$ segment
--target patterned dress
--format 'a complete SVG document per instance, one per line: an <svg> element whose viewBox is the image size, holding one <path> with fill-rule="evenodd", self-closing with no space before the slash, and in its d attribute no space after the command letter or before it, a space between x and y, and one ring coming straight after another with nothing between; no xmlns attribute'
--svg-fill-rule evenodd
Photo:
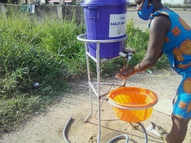
<svg viewBox="0 0 191 143"><path fill-rule="evenodd" d="M165 42L163 46L162 52L166 55L172 68L179 74L183 76L182 80L177 90L177 94L175 98L175 103L173 106L173 114L181 118L191 118L191 29L185 22L185 21L180 18L178 14L177 14L171 10L165 7L153 13L150 17L151 21L157 16L160 15L167 15L171 22L171 27L167 34L166 35Z"/></svg>

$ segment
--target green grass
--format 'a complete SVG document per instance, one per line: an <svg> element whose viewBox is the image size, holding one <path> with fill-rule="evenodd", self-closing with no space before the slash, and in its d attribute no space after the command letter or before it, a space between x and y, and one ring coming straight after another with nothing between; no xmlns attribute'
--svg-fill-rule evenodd
<svg viewBox="0 0 191 143"><path fill-rule="evenodd" d="M84 52L82 47L83 43L77 41L76 36L77 35L83 32L84 26L78 26L73 22L47 19L43 21L39 22L36 20L31 21L30 17L22 14L17 15L8 17L8 18L1 16L0 21L0 108L0 132L6 132L26 119L37 112L43 111L50 104L64 91L68 90L68 83L67 85L68 77L72 74L80 74L79 70L85 69L86 63L84 59ZM76 59L76 64L71 64L71 60ZM38 87L33 86L35 83L39 83ZM77 54L81 52L81 55Z"/></svg>
<svg viewBox="0 0 191 143"><path fill-rule="evenodd" d="M84 33L85 29L85 25L77 25L72 19L71 21L46 18L45 20L39 21L24 14L15 14L17 15L6 17L0 16L0 108L0 133L10 131L15 128L24 121L35 115L35 113L44 111L49 106L60 99L64 95L63 92L69 92L70 81L78 79L87 78L86 64L84 47L84 43L79 41L76 39L77 35ZM127 35L128 33L127 47L132 47L136 52L129 64L135 64L143 58L148 44L148 31L144 32L134 26L133 21L130 21L127 25ZM102 65L101 75L105 77L112 76L112 78L123 64L123 58L110 61ZM163 66L166 67L166 59L164 58L158 62L158 64L155 68ZM95 64L91 60L91 75L95 75ZM39 83L38 87L33 86L35 83Z"/></svg>

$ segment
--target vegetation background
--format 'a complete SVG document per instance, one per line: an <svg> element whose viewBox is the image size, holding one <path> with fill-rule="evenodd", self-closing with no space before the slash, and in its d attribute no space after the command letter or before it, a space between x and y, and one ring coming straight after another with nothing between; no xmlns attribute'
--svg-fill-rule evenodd
<svg viewBox="0 0 191 143"><path fill-rule="evenodd" d="M86 78L87 73L86 66L84 43L77 40L76 36L86 32L84 24L77 25L74 18L70 20L60 20L56 18L46 18L40 21L32 16L25 13L19 13L15 14L10 12L7 16L0 15L0 108L0 133L8 132L14 129L22 122L28 119L38 113L45 111L47 107L53 104L60 99L60 95L64 92L71 92L72 82ZM128 38L126 42L126 47L131 47L137 52L130 61L129 64L135 64L141 61L146 51L148 40L148 30L144 32L138 28L134 27L133 19L127 23L127 32ZM114 76L123 65L123 59L119 59L117 60L112 60L102 65L102 69L101 74L103 77ZM168 68L168 63L166 57L162 57L153 68ZM91 61L91 75L97 74L94 62Z"/></svg>

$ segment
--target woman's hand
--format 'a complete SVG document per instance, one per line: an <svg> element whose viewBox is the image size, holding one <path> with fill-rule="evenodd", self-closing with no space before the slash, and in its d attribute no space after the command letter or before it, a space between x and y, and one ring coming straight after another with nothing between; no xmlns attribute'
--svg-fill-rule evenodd
<svg viewBox="0 0 191 143"><path fill-rule="evenodd" d="M116 78L126 79L127 78L134 74L135 74L134 67L135 66L127 66L129 67L120 69L119 73L116 74Z"/></svg>

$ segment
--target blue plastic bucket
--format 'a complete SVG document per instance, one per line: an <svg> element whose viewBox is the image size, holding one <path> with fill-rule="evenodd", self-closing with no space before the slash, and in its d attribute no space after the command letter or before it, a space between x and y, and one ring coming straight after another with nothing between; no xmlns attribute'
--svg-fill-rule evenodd
<svg viewBox="0 0 191 143"><path fill-rule="evenodd" d="M83 4L82 2L81 5L84 9L84 13L85 23L86 27L87 39L92 40L102 40L117 39L122 38L126 36L126 17L127 7L129 3L125 0L85 0ZM100 58L112 58L118 56L119 56L119 52L124 51L125 45L125 40L122 41L110 43L101 43L100 46ZM88 43L88 45L89 53L94 57L96 57L96 44L94 43Z"/></svg>

